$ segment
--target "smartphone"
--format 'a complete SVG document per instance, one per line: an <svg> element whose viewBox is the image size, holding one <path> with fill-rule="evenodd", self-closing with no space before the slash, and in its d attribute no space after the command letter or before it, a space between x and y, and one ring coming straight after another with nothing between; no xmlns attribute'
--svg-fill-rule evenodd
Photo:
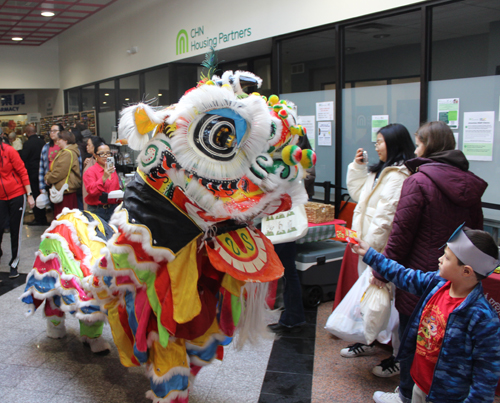
<svg viewBox="0 0 500 403"><path fill-rule="evenodd" d="M368 156L368 152L365 150L364 149L362 155L363 155L362 159L362 163L365 164L367 164L369 160Z"/></svg>
<svg viewBox="0 0 500 403"><path fill-rule="evenodd" d="M106 162L106 169L108 169L108 170L114 167L114 158L112 157L107 157Z"/></svg>

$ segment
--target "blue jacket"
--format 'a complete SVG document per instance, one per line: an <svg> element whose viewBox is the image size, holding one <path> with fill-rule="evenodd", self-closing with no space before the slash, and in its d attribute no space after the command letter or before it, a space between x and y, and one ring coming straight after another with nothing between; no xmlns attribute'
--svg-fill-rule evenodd
<svg viewBox="0 0 500 403"><path fill-rule="evenodd" d="M484 297L483 286L479 282L468 296L448 317L445 334L434 373L428 400L437 403L463 403L493 402L495 390L500 377L500 321L498 316ZM411 317L402 339L398 357L402 359L415 355L416 341L420 319L423 309L429 300L447 281L439 276L437 272L423 272L419 270L408 269L376 252L371 247L362 260L399 288L421 297Z"/></svg>

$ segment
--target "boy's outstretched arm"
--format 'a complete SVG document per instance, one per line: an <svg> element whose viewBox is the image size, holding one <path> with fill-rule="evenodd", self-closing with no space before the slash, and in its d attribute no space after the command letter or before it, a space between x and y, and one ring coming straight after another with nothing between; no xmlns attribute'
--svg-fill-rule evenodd
<svg viewBox="0 0 500 403"><path fill-rule="evenodd" d="M377 252L365 242L357 238L353 238L357 243L348 243L352 251L357 254L364 257L363 261L383 276L389 281L394 283L399 288L409 292L418 296L422 295L430 281L435 277L436 272L431 272L425 273L418 270L408 269L396 262L386 258L381 254Z"/></svg>

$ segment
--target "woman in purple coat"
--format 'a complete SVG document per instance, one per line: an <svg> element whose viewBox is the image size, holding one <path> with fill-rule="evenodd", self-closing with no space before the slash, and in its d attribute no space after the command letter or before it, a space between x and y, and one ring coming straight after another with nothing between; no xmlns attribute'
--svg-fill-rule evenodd
<svg viewBox="0 0 500 403"><path fill-rule="evenodd" d="M456 142L451 129L443 122L429 122L420 127L416 134L416 158L405 163L412 174L404 182L392 229L384 255L407 267L424 271L436 271L438 267L438 259L443 253L441 248L456 228L463 223L472 229L483 229L483 216L481 204L481 198L488 184L468 170L469 163L462 151L455 149ZM400 381L399 392L391 393L375 392L373 398L376 403L397 402L411 403L413 383L410 373L412 359L400 361ZM400 338L404 333L408 321L418 301L418 297L398 289L396 293L396 305L400 318ZM378 280L387 281L377 275Z"/></svg>

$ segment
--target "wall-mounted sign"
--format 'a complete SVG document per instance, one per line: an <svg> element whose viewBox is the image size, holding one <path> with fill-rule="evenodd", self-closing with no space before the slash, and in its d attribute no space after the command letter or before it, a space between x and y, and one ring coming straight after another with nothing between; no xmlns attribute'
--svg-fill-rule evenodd
<svg viewBox="0 0 500 403"><path fill-rule="evenodd" d="M26 104L25 93L15 93L13 94L4 94L0 95L0 112L15 112L19 113L21 108Z"/></svg>
<svg viewBox="0 0 500 403"><path fill-rule="evenodd" d="M7 93L0 93L0 115L10 115L25 114L38 111L38 96L37 91L33 90L23 90L15 92Z"/></svg>
<svg viewBox="0 0 500 403"><path fill-rule="evenodd" d="M39 113L28 113L27 116L27 122L30 123L36 123L40 122L41 116L41 114Z"/></svg>
<svg viewBox="0 0 500 403"><path fill-rule="evenodd" d="M179 30L176 39L176 55L210 48L211 47L216 48L218 44L221 44L239 40L250 37L252 35L251 28L249 27L238 30L233 30L226 32L219 32L215 34L209 33L205 34L205 30L204 26L189 29L189 35L187 30L183 29Z"/></svg>

